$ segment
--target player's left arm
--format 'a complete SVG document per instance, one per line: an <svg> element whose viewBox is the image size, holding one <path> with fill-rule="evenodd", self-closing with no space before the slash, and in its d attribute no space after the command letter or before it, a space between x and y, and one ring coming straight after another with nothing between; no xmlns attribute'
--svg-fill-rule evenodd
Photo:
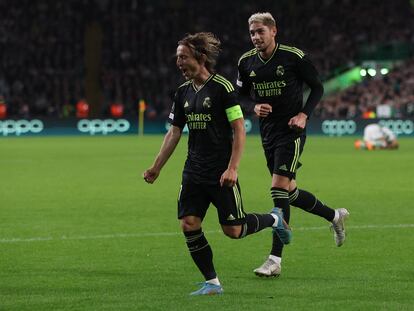
<svg viewBox="0 0 414 311"><path fill-rule="evenodd" d="M319 102L322 97L324 91L323 86L318 73L316 69L310 60L306 56L299 60L297 70L298 75L310 88L310 93L302 110L295 116L291 118L288 125L292 128L302 130L306 127L307 120L316 106Z"/></svg>
<svg viewBox="0 0 414 311"><path fill-rule="evenodd" d="M245 143L246 136L244 124L244 120L242 112L240 105L236 105L226 109L227 118L230 123L233 130L233 137L232 152L227 169L222 175L220 179L220 185L223 186L233 187L236 184L238 175L237 172L239 166Z"/></svg>
<svg viewBox="0 0 414 311"><path fill-rule="evenodd" d="M236 88L238 97L238 101L241 102L245 98L252 102L250 91L252 87L251 81L248 78L245 67L243 62L239 62L238 69L238 75L236 83ZM256 115L263 118L268 116L272 111L272 106L268 103L254 103L254 111Z"/></svg>

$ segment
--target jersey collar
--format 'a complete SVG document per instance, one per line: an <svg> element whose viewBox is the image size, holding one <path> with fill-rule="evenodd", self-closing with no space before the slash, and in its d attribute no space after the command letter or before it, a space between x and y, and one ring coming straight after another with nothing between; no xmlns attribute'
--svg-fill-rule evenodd
<svg viewBox="0 0 414 311"><path fill-rule="evenodd" d="M260 52L257 53L259 59L265 64L267 64L273 57L279 46L279 45L280 44L276 43L275 49L274 49L272 54L267 60L263 59L260 55Z"/></svg>
<svg viewBox="0 0 414 311"><path fill-rule="evenodd" d="M211 74L204 82L199 88L196 87L194 83L194 79L192 82L192 86L194 90L196 93L200 91L212 78L215 74Z"/></svg>

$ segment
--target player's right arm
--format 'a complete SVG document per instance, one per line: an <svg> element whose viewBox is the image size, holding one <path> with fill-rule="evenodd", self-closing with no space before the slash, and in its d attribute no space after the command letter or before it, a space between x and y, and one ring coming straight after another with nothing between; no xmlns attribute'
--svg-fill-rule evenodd
<svg viewBox="0 0 414 311"><path fill-rule="evenodd" d="M254 112L255 112L257 116L262 117L267 117L272 111L272 107L270 104L266 103L257 103L256 105L255 103Z"/></svg>
<svg viewBox="0 0 414 311"><path fill-rule="evenodd" d="M179 142L183 130L179 127L172 125L165 136L159 152L154 161L153 165L149 168L143 173L143 177L146 182L152 184L156 180L159 175L162 168L168 160L174 151Z"/></svg>
<svg viewBox="0 0 414 311"><path fill-rule="evenodd" d="M146 182L152 184L156 180L159 175L162 168L168 160L174 151L180 140L182 133L182 131L186 123L186 119L179 93L178 90L175 95L170 114L169 115L169 119L171 126L164 138L164 139L159 152L154 161L153 165L149 168L143 173L143 177Z"/></svg>

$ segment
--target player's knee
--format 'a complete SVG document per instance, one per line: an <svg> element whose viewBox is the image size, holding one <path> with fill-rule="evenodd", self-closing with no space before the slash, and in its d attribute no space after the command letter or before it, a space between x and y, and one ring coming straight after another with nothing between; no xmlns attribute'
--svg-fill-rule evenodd
<svg viewBox="0 0 414 311"><path fill-rule="evenodd" d="M201 226L200 221L197 220L192 217L186 217L182 218L180 223L182 231L192 231L200 229Z"/></svg>
<svg viewBox="0 0 414 311"><path fill-rule="evenodd" d="M233 231L229 232L225 232L227 231L224 232L226 236L232 239L239 239L240 237L241 236L237 233Z"/></svg>
<svg viewBox="0 0 414 311"><path fill-rule="evenodd" d="M272 187L274 187L289 190L289 187L291 182L291 178L288 178L290 177L274 174L273 173L272 182Z"/></svg>
<svg viewBox="0 0 414 311"><path fill-rule="evenodd" d="M241 235L241 226L222 226L223 231L225 235L232 239L239 239Z"/></svg>

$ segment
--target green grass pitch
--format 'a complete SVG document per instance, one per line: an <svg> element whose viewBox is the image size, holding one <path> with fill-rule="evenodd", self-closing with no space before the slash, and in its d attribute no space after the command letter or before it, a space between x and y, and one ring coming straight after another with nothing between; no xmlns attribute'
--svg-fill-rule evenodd
<svg viewBox="0 0 414 311"><path fill-rule="evenodd" d="M309 137L301 161L303 165L298 174L298 185L314 193L330 207L347 207L351 214L347 226L348 236L344 247L336 248L327 221L297 209L292 209L291 222L294 234L292 244L285 248L281 276L277 279L259 279L251 271L262 263L270 251L271 235L268 230L242 240L232 240L221 234L214 207L210 208L203 227L214 252L215 265L225 291L221 297L189 297L188 293L198 288L195 283L203 280L189 255L176 218L176 202L186 150L185 136L155 184L147 185L140 175L152 162L162 140L162 136L126 137L74 137L0 138L0 310L161 310L414 310L414 139L402 139L399 151L358 151L353 149L353 138ZM266 212L273 206L269 194L270 181L258 136L248 137L239 173L245 211Z"/></svg>

